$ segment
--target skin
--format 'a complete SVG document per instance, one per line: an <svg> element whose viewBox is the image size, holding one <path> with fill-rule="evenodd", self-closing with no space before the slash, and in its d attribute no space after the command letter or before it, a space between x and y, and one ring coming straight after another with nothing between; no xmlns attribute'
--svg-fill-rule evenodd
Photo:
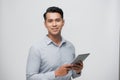
<svg viewBox="0 0 120 80"><path fill-rule="evenodd" d="M59 13L53 12L55 13L52 12L48 12L46 15L46 19L44 23L46 28L47 28L48 32L48 37L52 40L59 46L61 41L61 31L64 25L64 21L62 17L61 19L61 15ZM63 76L67 75L70 70L74 70L77 72L75 73L80 73L83 67L83 63L81 62L80 62L76 64L65 64L61 66L56 70L55 69L55 74L56 78L58 76Z"/></svg>

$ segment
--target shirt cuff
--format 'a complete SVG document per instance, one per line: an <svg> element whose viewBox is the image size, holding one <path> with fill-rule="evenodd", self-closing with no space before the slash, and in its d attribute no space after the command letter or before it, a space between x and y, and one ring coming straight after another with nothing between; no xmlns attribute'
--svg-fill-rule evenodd
<svg viewBox="0 0 120 80"><path fill-rule="evenodd" d="M77 73L73 70L73 74L72 77L75 78L81 76L81 71L79 74Z"/></svg>

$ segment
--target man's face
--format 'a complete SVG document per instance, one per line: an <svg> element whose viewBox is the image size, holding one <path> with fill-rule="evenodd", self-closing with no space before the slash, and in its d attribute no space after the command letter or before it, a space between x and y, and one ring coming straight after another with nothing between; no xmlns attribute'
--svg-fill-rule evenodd
<svg viewBox="0 0 120 80"><path fill-rule="evenodd" d="M53 36L60 35L61 34L61 30L64 24L64 20L62 19L60 14L58 13L54 13L50 12L46 14L46 16L45 25L48 31L49 36L50 35L55 35Z"/></svg>

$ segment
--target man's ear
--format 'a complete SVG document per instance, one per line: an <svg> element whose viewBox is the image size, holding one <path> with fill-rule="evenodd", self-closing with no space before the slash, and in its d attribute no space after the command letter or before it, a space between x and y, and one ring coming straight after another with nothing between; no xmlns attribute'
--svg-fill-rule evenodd
<svg viewBox="0 0 120 80"><path fill-rule="evenodd" d="M46 28L46 21L44 21L44 24Z"/></svg>
<svg viewBox="0 0 120 80"><path fill-rule="evenodd" d="M63 21L63 27L65 23L65 22L64 18Z"/></svg>

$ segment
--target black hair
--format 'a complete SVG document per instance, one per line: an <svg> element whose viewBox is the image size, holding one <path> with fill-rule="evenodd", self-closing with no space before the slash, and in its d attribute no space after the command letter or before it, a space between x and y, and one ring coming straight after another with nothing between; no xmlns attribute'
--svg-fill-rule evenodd
<svg viewBox="0 0 120 80"><path fill-rule="evenodd" d="M62 9L58 7L52 6L53 7L49 7L46 11L43 16L45 21L46 19L46 14L49 12L55 13L59 13L60 14L62 19L63 19L63 13Z"/></svg>

